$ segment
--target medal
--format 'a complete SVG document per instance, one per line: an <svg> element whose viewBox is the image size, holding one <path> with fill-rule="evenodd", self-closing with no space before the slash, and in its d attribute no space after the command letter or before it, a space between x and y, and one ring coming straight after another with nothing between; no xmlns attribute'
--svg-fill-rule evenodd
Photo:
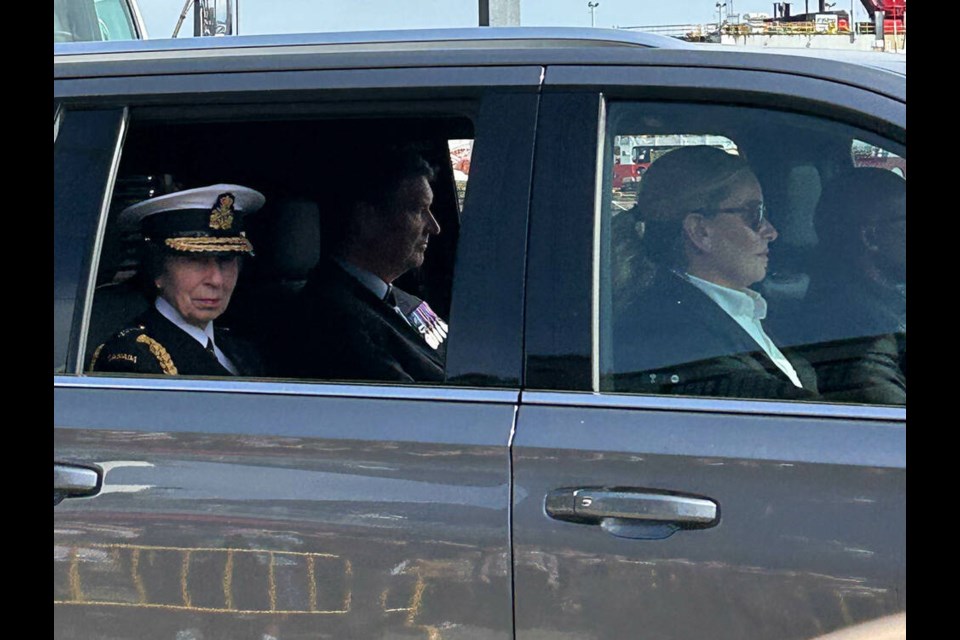
<svg viewBox="0 0 960 640"><path fill-rule="evenodd" d="M447 336L448 332L448 326L429 306L426 302L421 302L407 317L408 322L417 330L430 347L436 350L443 343Z"/></svg>

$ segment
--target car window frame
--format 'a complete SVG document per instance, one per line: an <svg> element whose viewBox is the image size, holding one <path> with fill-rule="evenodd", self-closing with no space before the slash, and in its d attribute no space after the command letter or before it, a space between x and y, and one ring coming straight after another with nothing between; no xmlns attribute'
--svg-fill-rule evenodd
<svg viewBox="0 0 960 640"><path fill-rule="evenodd" d="M83 347L96 275L94 260L99 254L128 122L128 112L125 107L79 108L70 113L69 105L57 103L55 114L54 183L54 276L55 302L63 299L70 308L68 313L54 314L54 372L77 373L83 365ZM64 158L73 155L84 162L84 170L71 172ZM65 180L74 181L69 189L62 184ZM70 251L56 250L61 246L70 246Z"/></svg>

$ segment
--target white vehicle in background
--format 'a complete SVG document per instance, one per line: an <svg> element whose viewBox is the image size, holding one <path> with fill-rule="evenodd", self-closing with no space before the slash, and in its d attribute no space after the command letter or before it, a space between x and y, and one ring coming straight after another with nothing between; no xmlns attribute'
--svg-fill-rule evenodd
<svg viewBox="0 0 960 640"><path fill-rule="evenodd" d="M115 40L140 40L148 37L136 0L54 0L54 42L110 41Z"/></svg>
<svg viewBox="0 0 960 640"><path fill-rule="evenodd" d="M136 0L54 0L54 43L129 40L144 40L149 37ZM239 32L236 6L233 0L186 0L171 37L177 38L189 11L193 11L193 37L234 35Z"/></svg>

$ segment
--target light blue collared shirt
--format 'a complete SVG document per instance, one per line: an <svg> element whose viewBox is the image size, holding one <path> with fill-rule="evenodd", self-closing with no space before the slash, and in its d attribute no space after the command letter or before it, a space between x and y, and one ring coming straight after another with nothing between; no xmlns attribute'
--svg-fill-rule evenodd
<svg viewBox="0 0 960 640"><path fill-rule="evenodd" d="M378 297L382 301L386 296L391 286L374 274L339 258L334 258L335 262L342 267L345 271L356 279ZM400 317L410 326L410 322L399 307L394 306L393 308Z"/></svg>
<svg viewBox="0 0 960 640"><path fill-rule="evenodd" d="M214 337L214 331L213 322L208 322L206 326L202 329L185 321L180 313L167 301L159 295L155 301L155 307L158 312L199 343L205 348L209 341L213 342L215 355L220 363L234 375L238 375L238 371L235 366L216 344Z"/></svg>
<svg viewBox="0 0 960 640"><path fill-rule="evenodd" d="M388 284L374 274L339 258L334 258L335 262L367 288L376 295L379 299L383 300L388 292Z"/></svg>

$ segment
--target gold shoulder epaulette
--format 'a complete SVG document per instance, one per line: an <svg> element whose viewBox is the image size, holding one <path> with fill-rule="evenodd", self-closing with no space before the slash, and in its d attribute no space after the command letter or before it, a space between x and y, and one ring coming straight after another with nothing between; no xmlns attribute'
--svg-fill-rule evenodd
<svg viewBox="0 0 960 640"><path fill-rule="evenodd" d="M177 375L178 371L165 347L155 340L145 334L137 336L136 342L146 344L160 365L162 372L167 375Z"/></svg>

